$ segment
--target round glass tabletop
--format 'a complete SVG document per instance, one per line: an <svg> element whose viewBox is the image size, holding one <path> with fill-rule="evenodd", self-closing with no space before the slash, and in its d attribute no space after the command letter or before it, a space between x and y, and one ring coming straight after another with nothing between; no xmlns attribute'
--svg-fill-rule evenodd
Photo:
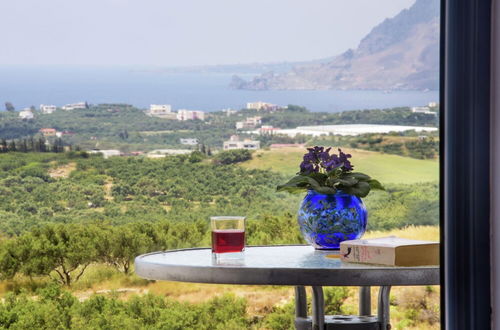
<svg viewBox="0 0 500 330"><path fill-rule="evenodd" d="M213 257L211 249L207 248L186 249L152 253L139 256L135 259L135 271L141 277L154 280L161 280L206 283L232 284L279 285L331 286L372 286L395 285L439 285L439 266L423 267L391 267L361 264L344 263L339 258L338 251L316 250L309 246L291 245L289 246L251 246L246 248L241 257L217 259Z"/></svg>

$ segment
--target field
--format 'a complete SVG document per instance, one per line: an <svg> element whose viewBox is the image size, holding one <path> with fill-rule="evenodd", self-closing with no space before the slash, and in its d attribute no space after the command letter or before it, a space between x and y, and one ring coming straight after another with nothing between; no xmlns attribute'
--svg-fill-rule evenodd
<svg viewBox="0 0 500 330"><path fill-rule="evenodd" d="M98 264L90 266L89 270L80 281L68 290L81 302L86 301L96 295L117 298L122 301L128 301L135 296L143 296L147 294L171 298L184 303L195 304L206 303L217 297L222 297L228 293L236 297L246 299L246 315L250 318L261 320L271 319L273 314L280 315L281 321L293 319L293 287L263 286L217 285L143 280L134 275L126 275L109 266ZM391 290L391 321L394 329L439 329L439 286L430 287L396 287ZM399 230L368 232L364 237L377 237L394 235L416 239L438 240L440 228L433 226L411 227ZM43 286L45 281L41 282L18 278L0 283L0 297L4 296L6 292L18 289L24 286ZM357 288L350 287L345 290L347 294L338 312L346 314L357 314ZM264 321L252 329L286 329L286 327L275 327ZM376 311L376 296L379 289L374 287L372 291L372 311Z"/></svg>
<svg viewBox="0 0 500 330"><path fill-rule="evenodd" d="M365 173L377 179L383 183L402 183L409 184L423 182L437 181L439 173L439 163L434 160L422 160L362 150L355 150L346 148L344 151L353 154L353 162L356 171ZM299 148L282 148L284 149L260 150L253 155L253 159L240 165L249 169L267 169L279 172L291 176L297 172L305 149Z"/></svg>
<svg viewBox="0 0 500 330"><path fill-rule="evenodd" d="M194 162L185 157L174 157L157 160L113 157L107 160L96 157L88 158L78 154L12 153L2 156L0 165L4 170L0 178L5 185L1 191L6 201L0 211L3 227L19 235L29 233L32 225L42 222L65 222L69 235L78 235L79 230L97 228L88 219L101 219L114 225L110 235L128 235L126 241L108 246L103 236L90 231L91 244L85 235L77 239L90 246L103 247L107 258L111 247L120 246L117 253L130 244L134 258L137 254L160 249L168 249L209 244L205 222L199 220L214 214L244 214L248 216L248 244L281 244L301 242L294 215L301 196L277 195L274 187L285 179L279 174L293 175L305 150L299 149L262 150L255 153L252 160L242 163L242 167L256 169L270 169L275 172L245 171L237 165L218 165L205 158ZM63 316L53 316L53 322L70 319L75 328L87 319L91 322L111 322L110 328L148 328L143 319L161 311L165 324L187 321L203 329L217 328L204 322L214 317L212 311L215 307L228 323L223 325L226 329L289 329L293 321L293 287L214 285L148 281L134 275L133 266L129 275L106 259L89 256L86 271L80 279L59 288L69 296L63 299L55 295L50 272L29 272L31 268L10 268L10 254L2 254L0 249L1 272L0 298L10 302L0 306L0 317L17 323L11 315L29 320L31 328L57 328L57 326L40 326L48 318L44 315L35 319L42 323L35 325L32 314L45 313L47 302ZM366 233L365 237L379 237L391 235L415 239L438 240L440 229L436 225L438 205L436 184L438 163L360 150L350 151L353 155L356 169L378 178L390 188L385 192L377 192L365 200L370 211L370 228L380 229ZM393 329L439 329L439 287L395 287L391 293L391 316ZM357 314L357 288L344 288L326 288L326 297L331 314ZM86 311L97 304L107 304L108 308ZM374 313L378 287L372 289ZM160 325L161 317L154 316L150 324ZM26 265L38 259L38 254L21 264ZM131 227L132 222L145 222L139 227ZM235 315L234 306L243 306ZM191 310L193 319L184 315ZM26 189L19 189L19 182L23 183ZM168 300L168 309L161 304ZM11 304L13 294L17 302ZM412 185L399 185L395 183L408 183ZM76 226L83 223L89 224L83 227ZM12 251L18 253L14 243ZM86 328L96 328L93 323ZM10 277L10 269L16 272Z"/></svg>

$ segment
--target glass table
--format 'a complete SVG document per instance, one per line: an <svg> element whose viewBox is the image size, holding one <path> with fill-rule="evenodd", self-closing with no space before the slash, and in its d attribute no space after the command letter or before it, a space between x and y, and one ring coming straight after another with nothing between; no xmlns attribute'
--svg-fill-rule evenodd
<svg viewBox="0 0 500 330"><path fill-rule="evenodd" d="M243 258L217 260L212 257L211 249L207 248L185 249L151 253L139 256L135 260L135 271L137 275L146 279L219 284L268 285L284 285L295 286L295 311L296 315L295 326L299 329L389 329L389 295L391 286L439 285L439 266L421 267L392 267L345 263L340 261L338 251L316 250L310 246L298 245L287 245L285 246L254 246L246 247ZM324 316L323 286L360 286L359 316ZM370 286L380 286L376 316L371 316L371 303ZM307 316L307 300L305 286L312 286L312 317Z"/></svg>

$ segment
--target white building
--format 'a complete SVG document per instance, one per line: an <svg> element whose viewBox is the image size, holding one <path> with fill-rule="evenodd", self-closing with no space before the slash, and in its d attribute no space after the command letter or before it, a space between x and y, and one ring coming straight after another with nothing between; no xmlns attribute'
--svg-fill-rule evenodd
<svg viewBox="0 0 500 330"><path fill-rule="evenodd" d="M70 111L80 109L86 109L87 107L86 102L81 102L77 103L69 104L64 105L61 109L66 111Z"/></svg>
<svg viewBox="0 0 500 330"><path fill-rule="evenodd" d="M19 112L19 117L23 119L30 120L34 118L34 113L33 115L32 111L28 108Z"/></svg>
<svg viewBox="0 0 500 330"><path fill-rule="evenodd" d="M234 135L230 137L230 140L223 142L223 149L226 150L244 149L251 150L256 150L260 149L260 141L256 141L248 139L241 140L238 136Z"/></svg>
<svg viewBox="0 0 500 330"><path fill-rule="evenodd" d="M249 102L246 107L247 109L260 110L266 110L273 111L279 109L279 106L274 104L269 103L260 101L256 101L258 102Z"/></svg>
<svg viewBox="0 0 500 330"><path fill-rule="evenodd" d="M151 104L150 107L150 113L170 113L172 110L172 108L170 104Z"/></svg>
<svg viewBox="0 0 500 330"><path fill-rule="evenodd" d="M180 109L177 113L177 119L181 121L192 120L199 120L203 121L205 118L205 114L203 111L195 110Z"/></svg>
<svg viewBox="0 0 500 330"><path fill-rule="evenodd" d="M439 104L436 102L429 102L428 104L428 108L429 107L433 108L438 106Z"/></svg>
<svg viewBox="0 0 500 330"><path fill-rule="evenodd" d="M273 135L280 131L280 128L277 128L270 125L263 125L262 127L258 129L259 134L262 135Z"/></svg>
<svg viewBox="0 0 500 330"><path fill-rule="evenodd" d="M301 126L294 129L279 129L274 132L274 134L286 135L292 137L299 135L306 135L315 136L330 135L353 136L371 133L378 133L378 134L394 132L401 132L413 130L417 132L434 132L438 130L438 128L434 127L404 126L400 125L382 125L360 124L354 124L352 125L332 125L310 126ZM254 131L246 133L259 134L259 131Z"/></svg>
<svg viewBox="0 0 500 330"><path fill-rule="evenodd" d="M89 153L94 154L102 154L105 159L115 156L121 156L122 154L119 150L115 150L109 149L111 150L104 150L94 149L90 151L89 152Z"/></svg>
<svg viewBox="0 0 500 330"><path fill-rule="evenodd" d="M253 129L255 128L262 123L261 118L262 117L257 116L255 117L249 117L245 119L245 121L236 122L236 129Z"/></svg>
<svg viewBox="0 0 500 330"><path fill-rule="evenodd" d="M181 144L186 145L198 145L199 142L198 139L194 138L181 138L180 141Z"/></svg>
<svg viewBox="0 0 500 330"><path fill-rule="evenodd" d="M172 108L171 105L167 104L160 105L158 104L151 104L150 107L149 111L146 112L147 115L152 117L156 117L164 119L176 119L177 115L176 114L172 112Z"/></svg>
<svg viewBox="0 0 500 330"><path fill-rule="evenodd" d="M40 107L40 109L41 113L46 114L50 114L56 111L56 109L57 109L55 105L45 105L41 104Z"/></svg>
<svg viewBox="0 0 500 330"><path fill-rule="evenodd" d="M411 109L412 113L421 113L426 114L437 115L437 113L433 111L432 112L428 106L424 106L422 107L412 107Z"/></svg>
<svg viewBox="0 0 500 330"><path fill-rule="evenodd" d="M228 117L232 115L237 113L238 111L233 109L227 108L229 109L222 109L222 112L226 114L227 117L228 115Z"/></svg>

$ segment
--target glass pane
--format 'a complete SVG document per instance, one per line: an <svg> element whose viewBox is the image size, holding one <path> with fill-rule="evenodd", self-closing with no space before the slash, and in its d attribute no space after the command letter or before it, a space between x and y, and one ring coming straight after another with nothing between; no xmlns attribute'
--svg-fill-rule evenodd
<svg viewBox="0 0 500 330"><path fill-rule="evenodd" d="M110 327L218 328L290 328L293 324L293 287L234 286L146 281L134 273L134 257L149 252L201 247L211 249L212 235L211 216L245 216L244 227L232 228L238 252L253 245L307 244L323 251L320 260L341 270L349 253L338 254L343 241L393 236L416 240L439 241L439 199L439 0L328 1L242 1L212 0L166 1L92 0L71 2L22 0L0 3L3 15L0 60L0 274L0 311L20 310L18 318L0 318L0 326L43 328L30 314L57 305L59 313L44 313L51 325L106 323ZM394 328L434 329L439 327L439 286L394 287L391 292L391 322ZM325 289L326 312L330 314L358 314L358 289L350 286ZM98 300L100 294L108 312L86 307ZM219 280L208 266L199 272L212 282ZM372 288L372 312L376 306L376 288ZM293 248L289 252L282 260L294 259Z"/></svg>

